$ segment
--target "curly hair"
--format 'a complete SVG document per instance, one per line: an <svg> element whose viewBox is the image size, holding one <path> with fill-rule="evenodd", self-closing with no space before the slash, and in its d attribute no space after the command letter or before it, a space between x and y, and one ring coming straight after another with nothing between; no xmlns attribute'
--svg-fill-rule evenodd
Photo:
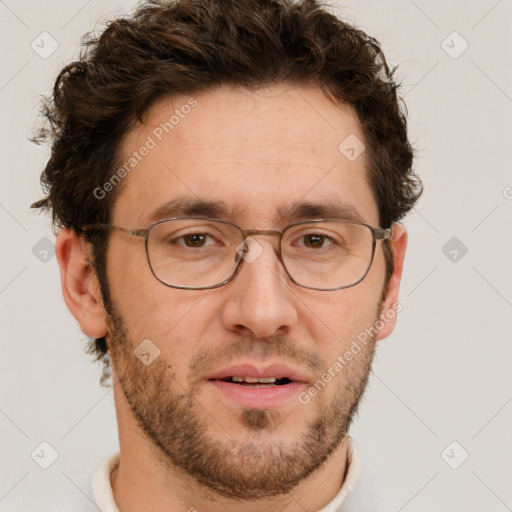
<svg viewBox="0 0 512 512"><path fill-rule="evenodd" d="M357 113L365 135L368 179L377 202L381 227L387 227L404 217L422 193L422 182L412 170L413 151L408 140L405 107L398 97L399 84L395 80L377 40L337 17L316 0L153 0L141 5L131 16L111 21L101 35L87 34L82 38L82 49L79 59L65 66L56 79L52 96L44 99L42 112L47 124L37 132L34 142L51 142L51 155L41 177L45 197L31 206L51 212L54 229L68 228L91 243L93 250L93 264L101 286L103 301L108 312L111 305L105 271L105 258L108 235L102 232L88 233L82 230L85 225L110 221L110 212L120 187L100 199L92 191L106 182L120 161L120 149L123 139L137 121L142 123L151 106L164 96L201 92L226 84L252 89L283 82L293 84L316 84L331 101L350 104ZM107 341L103 338L89 340L88 352L104 363L103 386L111 373ZM392 249L385 243L387 283L393 271Z"/></svg>

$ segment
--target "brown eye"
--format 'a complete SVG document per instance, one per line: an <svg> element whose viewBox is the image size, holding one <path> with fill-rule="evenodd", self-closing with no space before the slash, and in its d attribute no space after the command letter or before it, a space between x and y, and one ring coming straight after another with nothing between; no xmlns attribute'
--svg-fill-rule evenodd
<svg viewBox="0 0 512 512"><path fill-rule="evenodd" d="M328 237L325 236L325 235L315 234L304 235L304 245L309 248L315 248L315 249L323 247L324 243Z"/></svg>
<svg viewBox="0 0 512 512"><path fill-rule="evenodd" d="M185 235L184 234L183 238L185 245L189 247L202 247L206 241L207 235L200 233L193 233L195 234Z"/></svg>

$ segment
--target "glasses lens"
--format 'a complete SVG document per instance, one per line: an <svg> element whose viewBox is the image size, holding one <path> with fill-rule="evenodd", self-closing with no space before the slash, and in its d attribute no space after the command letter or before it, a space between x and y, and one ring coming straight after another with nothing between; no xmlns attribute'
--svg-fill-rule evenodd
<svg viewBox="0 0 512 512"><path fill-rule="evenodd" d="M217 285L230 278L236 267L236 249L242 241L241 232L234 226L230 224L208 219L180 219L161 222L153 226L150 231L147 242L148 254L150 265L156 277L161 281L172 286L187 288L202 288Z"/></svg>
<svg viewBox="0 0 512 512"><path fill-rule="evenodd" d="M374 241L372 231L367 226L346 222L333 222L328 222L300 224L287 229L282 241L282 255L283 261L291 277L300 285L313 288L329 290L350 286L360 281L366 274L370 266L373 255L373 247Z"/></svg>

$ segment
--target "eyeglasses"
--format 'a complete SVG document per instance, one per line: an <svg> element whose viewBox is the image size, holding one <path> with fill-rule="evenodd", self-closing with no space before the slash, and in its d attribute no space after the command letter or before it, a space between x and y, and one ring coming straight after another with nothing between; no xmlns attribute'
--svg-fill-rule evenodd
<svg viewBox="0 0 512 512"><path fill-rule="evenodd" d="M249 264L257 258L263 249L252 236L279 236L279 246L276 254L291 281L299 286L315 290L330 291L351 287L362 281L370 269L375 253L376 241L390 239L391 229L375 228L362 223L332 219L317 219L298 222L286 226L282 231L268 230L244 230L229 221L199 217L182 217L159 220L146 229L132 229L101 223L83 227L84 231L101 230L114 230L133 236L144 238L148 262L154 276L166 286L181 289L200 290L220 287L231 281L245 260Z"/></svg>

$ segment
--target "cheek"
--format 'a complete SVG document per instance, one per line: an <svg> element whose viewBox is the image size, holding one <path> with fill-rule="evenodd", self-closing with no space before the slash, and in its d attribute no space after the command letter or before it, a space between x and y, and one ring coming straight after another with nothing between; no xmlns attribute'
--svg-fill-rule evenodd
<svg viewBox="0 0 512 512"><path fill-rule="evenodd" d="M355 286L344 290L329 292L319 296L304 301L307 305L307 315L310 326L311 336L316 340L318 347L321 347L335 357L357 337L366 328L373 326L378 318L378 308L382 291L383 281L379 273L375 273L376 280L369 274L362 282Z"/></svg>
<svg viewBox="0 0 512 512"><path fill-rule="evenodd" d="M135 283L135 286L124 285L121 294L113 297L118 310L125 320L133 335L149 337L153 336L166 345L175 343L175 339L197 339L204 323L211 326L211 312L207 311L207 302L204 298L205 292L179 290L165 286L152 277L154 283L143 282Z"/></svg>
<svg viewBox="0 0 512 512"><path fill-rule="evenodd" d="M189 291L175 289L164 285L155 278L148 265L144 255L144 260L125 258L121 265L115 257L111 258L111 263L108 274L112 301L117 312L121 317L128 332L130 343L135 347L148 338L158 347L162 356L181 374L180 368L186 366L191 357L198 349L198 342L204 337L204 333L213 329L215 314L207 299L208 291Z"/></svg>
<svg viewBox="0 0 512 512"><path fill-rule="evenodd" d="M190 375L190 362L201 350L220 341L219 330L215 328L218 315L210 306L204 291L184 291L164 288L164 293L145 314L139 313L137 323L133 325L133 332L141 333L140 337L148 337L156 344L160 351L160 357L165 361L167 369L176 380L179 386L187 386L187 380ZM151 299L147 297L148 303Z"/></svg>
<svg viewBox="0 0 512 512"><path fill-rule="evenodd" d="M379 299L371 295L367 295L362 298L354 296L344 296L342 300L331 300L327 306L321 310L326 313L319 315L325 323L329 334L328 338L334 340L338 343L351 339L355 335L369 325L374 323L376 319Z"/></svg>

